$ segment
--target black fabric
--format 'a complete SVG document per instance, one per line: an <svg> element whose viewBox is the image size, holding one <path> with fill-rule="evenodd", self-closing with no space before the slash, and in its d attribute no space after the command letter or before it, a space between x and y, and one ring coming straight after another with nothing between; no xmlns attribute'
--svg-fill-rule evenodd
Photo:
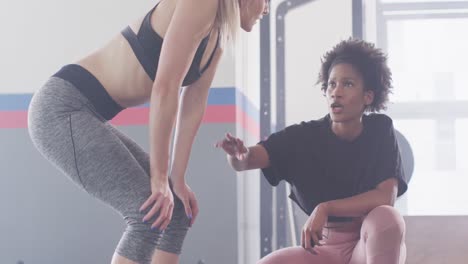
<svg viewBox="0 0 468 264"><path fill-rule="evenodd" d="M121 33L126 39L130 45L135 55L145 71L150 78L154 81L155 76L156 72L156 65L154 64L154 60L150 60L149 57L135 34L130 27L127 26ZM159 60L159 53L156 58ZM155 45L155 49L157 48ZM161 48L160 46L159 49Z"/></svg>
<svg viewBox="0 0 468 264"><path fill-rule="evenodd" d="M124 108L115 102L102 85L93 75L80 65L70 64L61 68L58 72L53 75L53 77L57 77L67 81L74 85L91 103L98 113L107 120L110 120L123 110Z"/></svg>
<svg viewBox="0 0 468 264"><path fill-rule="evenodd" d="M164 39L155 32L151 25L151 16L157 6L157 4L145 17L137 34L129 27L126 27L121 33L126 38L140 63L150 78L154 81L158 67L159 59ZM191 65L183 81L182 86L186 86L191 84L198 80L211 63L219 43L219 33L215 48L205 66L200 70L200 64L203 56L206 49L210 34L203 38L195 54Z"/></svg>
<svg viewBox="0 0 468 264"><path fill-rule="evenodd" d="M399 179L398 196L402 195L407 189L407 183L404 173L392 121L388 116L381 114L363 115L363 122L364 128L361 134L351 142L340 139L331 130L329 114L320 120L315 120L290 126L269 136L266 140L259 142L267 151L270 159L270 167L261 170L271 185L276 186L282 179L291 184L291 192L290 196L306 214L310 214L318 204L327 201L346 198L374 189L378 184L387 179L394 177ZM329 221L345 221L352 218L330 216Z"/></svg>

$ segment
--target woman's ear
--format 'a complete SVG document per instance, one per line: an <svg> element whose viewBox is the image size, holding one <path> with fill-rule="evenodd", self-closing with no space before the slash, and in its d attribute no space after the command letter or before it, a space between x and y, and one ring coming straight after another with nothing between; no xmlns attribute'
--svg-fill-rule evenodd
<svg viewBox="0 0 468 264"><path fill-rule="evenodd" d="M366 106L368 106L372 104L374 100L374 91L372 90L366 90L364 93L364 98Z"/></svg>

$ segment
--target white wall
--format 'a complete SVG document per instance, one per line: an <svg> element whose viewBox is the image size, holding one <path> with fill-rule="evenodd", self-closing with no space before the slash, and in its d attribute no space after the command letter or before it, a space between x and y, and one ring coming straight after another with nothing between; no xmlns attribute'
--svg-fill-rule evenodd
<svg viewBox="0 0 468 264"><path fill-rule="evenodd" d="M0 83L0 94L23 93L32 93L42 85L50 75L54 73L62 66L73 62L101 46L117 34L132 21L142 16L159 1L103 0L96 1L90 0L73 1L69 0L13 1L1 0L0 5L0 23L2 27L2 40L0 44L0 70L1 74ZM213 83L214 87L234 86L233 65L233 56L227 55L221 63L221 69L218 73Z"/></svg>
<svg viewBox="0 0 468 264"><path fill-rule="evenodd" d="M137 18L154 5L157 1L142 1L112 0L94 1L90 0L72 1L49 0L35 1L0 1L0 24L2 24L2 40L0 44L0 70L3 74L0 80L0 93L31 93L42 85L45 80L62 66L72 62L102 45L121 30L131 21Z"/></svg>
<svg viewBox="0 0 468 264"><path fill-rule="evenodd" d="M316 119L322 117L327 113L326 102L318 85L315 85L321 64L320 59L325 52L330 49L341 40L348 38L352 35L352 0L316 0L290 12L286 17L286 49L286 124L291 124L306 120Z"/></svg>
<svg viewBox="0 0 468 264"><path fill-rule="evenodd" d="M237 177L238 197L238 260L239 264L244 263L255 263L260 257L260 172L256 170L238 173ZM236 59L235 63L236 71L236 86L250 101L256 109L259 109L260 99L260 70L259 66L260 62L259 47L260 36L259 33L259 24L251 32L247 33L243 32L236 46ZM247 145L252 145L257 143L259 139L240 126L239 122L243 117L238 115L235 119L239 119L236 133L238 137L242 138Z"/></svg>

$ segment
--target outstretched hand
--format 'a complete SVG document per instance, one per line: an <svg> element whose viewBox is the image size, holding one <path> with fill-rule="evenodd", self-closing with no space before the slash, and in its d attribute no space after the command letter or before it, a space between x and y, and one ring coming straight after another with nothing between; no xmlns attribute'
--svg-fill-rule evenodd
<svg viewBox="0 0 468 264"><path fill-rule="evenodd" d="M226 134L225 138L215 144L216 148L221 148L229 155L236 158L241 161L245 159L246 158L249 151L242 140L233 136L229 133L226 133Z"/></svg>

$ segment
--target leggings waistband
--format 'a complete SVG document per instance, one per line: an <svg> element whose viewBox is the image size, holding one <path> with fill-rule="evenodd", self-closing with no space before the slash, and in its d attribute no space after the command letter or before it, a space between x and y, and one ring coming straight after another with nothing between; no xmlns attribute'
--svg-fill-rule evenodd
<svg viewBox="0 0 468 264"><path fill-rule="evenodd" d="M68 81L88 99L99 114L107 120L110 120L123 110L124 108L117 104L107 92L103 86L96 77L80 65L74 64L65 65L65 66L52 76Z"/></svg>

